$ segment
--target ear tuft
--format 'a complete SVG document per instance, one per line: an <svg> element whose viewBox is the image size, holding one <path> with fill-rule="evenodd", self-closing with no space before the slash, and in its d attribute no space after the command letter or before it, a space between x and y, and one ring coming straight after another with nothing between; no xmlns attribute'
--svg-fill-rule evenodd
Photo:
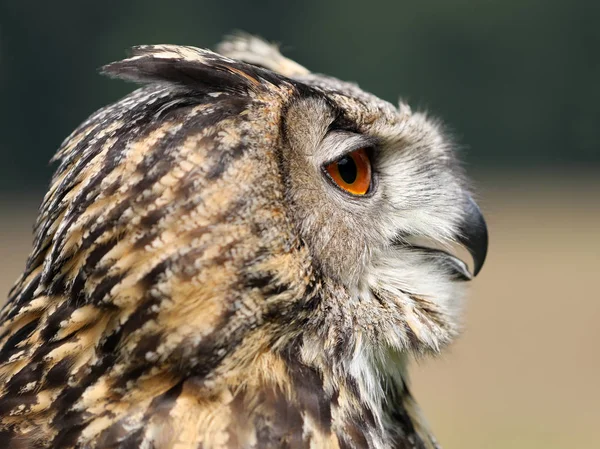
<svg viewBox="0 0 600 449"><path fill-rule="evenodd" d="M264 81L277 86L286 81L284 78L268 70L226 57L208 50L188 46L166 45L145 45L132 48L131 57L124 60L111 63L101 68L101 72L109 76L139 83L154 83L167 82L186 86L195 90L206 91L214 91L233 90L237 92L257 89L265 86Z"/></svg>
<svg viewBox="0 0 600 449"><path fill-rule="evenodd" d="M299 64L283 56L276 45L270 43L256 36L242 32L238 32L234 34L226 37L224 41L217 46L217 51L224 56L262 67L290 78L307 75L311 72Z"/></svg>

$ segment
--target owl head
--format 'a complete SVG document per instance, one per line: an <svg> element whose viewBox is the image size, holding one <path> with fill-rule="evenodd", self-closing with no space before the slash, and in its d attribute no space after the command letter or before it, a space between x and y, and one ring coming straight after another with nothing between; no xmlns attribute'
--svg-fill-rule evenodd
<svg viewBox="0 0 600 449"><path fill-rule="evenodd" d="M60 163L40 212L33 252L2 316L5 335L19 335L0 351L5 360L36 360L35 371L25 378L42 384L59 380L83 388L78 395L61 393L54 397L64 410L93 408L99 395L80 393L101 381L104 388L122 395L133 394L138 383L161 373L162 379L192 377L205 389L247 372L266 353L286 354L285 363L316 367L329 393L344 378L351 377L374 405L384 393L381 378L399 376L406 354L435 352L451 341L459 329L459 307L467 283L482 267L487 251L487 230L456 156L455 146L438 122L402 103L397 107L361 90L357 85L314 73L282 56L276 48L256 38L238 35L222 44L216 53L191 47L161 45L136 47L131 57L104 67L105 74L146 85L118 102L95 113L64 142L55 159ZM4 369L5 393L19 386L19 372ZM472 255L472 270L454 252L461 245Z"/></svg>
<svg viewBox="0 0 600 449"><path fill-rule="evenodd" d="M355 84L312 72L284 57L271 45L247 35L233 36L218 47L221 54L285 75L295 89L281 116L281 139L278 168L284 187L285 208L294 225L294 233L305 246L325 298L319 318L320 332L328 343L369 357L384 358L397 351L435 352L452 340L460 326L459 312L466 285L480 270L486 258L488 239L485 221L471 194L469 184L457 158L455 145L440 123L421 112L414 112L403 101L396 107L362 90ZM457 246L466 249L472 259L472 271L456 254ZM316 343L315 354L322 351L322 343Z"/></svg>

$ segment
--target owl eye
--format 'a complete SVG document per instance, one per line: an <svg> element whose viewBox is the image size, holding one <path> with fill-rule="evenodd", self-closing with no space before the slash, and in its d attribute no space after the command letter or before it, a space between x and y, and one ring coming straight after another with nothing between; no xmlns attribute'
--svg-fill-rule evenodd
<svg viewBox="0 0 600 449"><path fill-rule="evenodd" d="M369 191L371 184L371 165L369 157L365 148L361 148L345 155L339 159L326 165L325 169L335 184L343 190L354 195L365 195Z"/></svg>

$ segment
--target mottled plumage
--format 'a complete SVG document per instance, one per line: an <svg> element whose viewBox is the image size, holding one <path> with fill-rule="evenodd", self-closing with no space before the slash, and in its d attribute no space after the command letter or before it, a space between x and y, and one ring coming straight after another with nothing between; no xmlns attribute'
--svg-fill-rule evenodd
<svg viewBox="0 0 600 449"><path fill-rule="evenodd" d="M332 448L437 448L408 391L405 366L413 353L437 352L457 334L459 303L468 274L459 260L416 244L415 238L444 245L458 240L473 249L478 266L483 262L485 231L449 142L437 123L401 104L398 109L348 83L313 73L280 55L275 48L255 38L240 35L222 44L219 54L188 46L137 46L130 58L104 67L105 74L147 85L93 115L67 138L54 159L60 163L40 210L32 253L0 316L0 439L3 448L103 449ZM360 198L341 191L324 174L323 165L361 146L369 149L374 174L372 191Z"/></svg>

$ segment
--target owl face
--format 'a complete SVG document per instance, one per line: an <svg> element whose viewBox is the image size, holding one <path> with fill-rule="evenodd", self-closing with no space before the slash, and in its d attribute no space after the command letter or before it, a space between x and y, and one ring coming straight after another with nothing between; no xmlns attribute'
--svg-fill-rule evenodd
<svg viewBox="0 0 600 449"><path fill-rule="evenodd" d="M400 349L437 350L454 336L458 327L457 315L465 284L472 276L466 265L449 251L453 242L463 242L473 254L476 272L483 262L487 243L483 218L471 198L461 170L455 158L453 147L436 122L402 104L397 108L361 91L355 86L313 75L299 79L312 86L318 86L322 96L298 99L289 106L285 119L285 140L281 151L284 160L282 177L287 180L288 210L326 280L324 284L345 291L340 300L339 293L331 294L331 308L338 308L340 316L353 317L351 326L338 333L358 331L371 344ZM368 176L368 187L357 193L350 186L360 183L363 176ZM329 174L334 165L338 171L345 179ZM356 154L367 159L362 164Z"/></svg>

